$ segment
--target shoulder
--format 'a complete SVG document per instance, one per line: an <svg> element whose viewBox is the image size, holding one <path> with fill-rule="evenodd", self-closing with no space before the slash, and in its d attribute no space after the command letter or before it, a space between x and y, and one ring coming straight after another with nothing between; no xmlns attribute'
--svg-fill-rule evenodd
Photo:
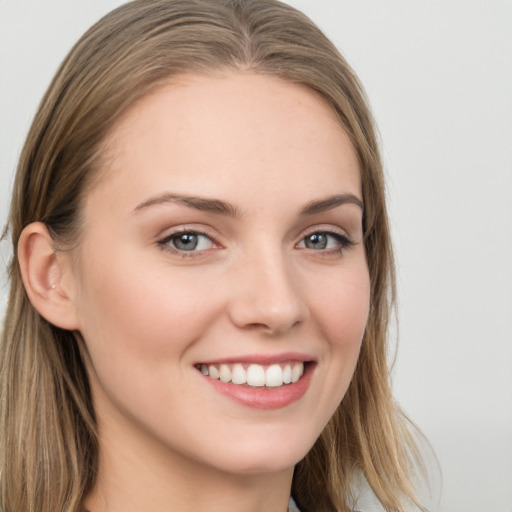
<svg viewBox="0 0 512 512"><path fill-rule="evenodd" d="M416 495L422 506L420 507L409 501L401 503L403 512L430 512L438 510L439 506L441 490L441 485L440 472L435 458L424 457L425 467L416 473L416 478L413 479ZM352 491L354 498L352 508L354 512L386 512L386 508L381 503L371 488L366 479L363 475L359 474L355 476L352 487Z"/></svg>

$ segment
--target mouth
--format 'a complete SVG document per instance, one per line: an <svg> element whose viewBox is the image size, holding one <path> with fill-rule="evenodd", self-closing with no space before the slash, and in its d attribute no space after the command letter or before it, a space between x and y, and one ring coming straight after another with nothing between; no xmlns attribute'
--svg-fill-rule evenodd
<svg viewBox="0 0 512 512"><path fill-rule="evenodd" d="M203 363L196 365L196 368L205 376L223 383L230 383L234 385L252 388L269 388L274 389L293 384L299 381L304 374L305 368L310 363L302 361L295 361L291 360L278 363L269 364L245 363L246 362L209 364Z"/></svg>
<svg viewBox="0 0 512 512"><path fill-rule="evenodd" d="M312 380L315 368L317 364L315 360L306 360L302 355L284 354L276 357L250 356L242 360L232 359L197 363L195 368L200 377L216 391L243 406L263 410L275 410L290 406L301 399L306 393Z"/></svg>

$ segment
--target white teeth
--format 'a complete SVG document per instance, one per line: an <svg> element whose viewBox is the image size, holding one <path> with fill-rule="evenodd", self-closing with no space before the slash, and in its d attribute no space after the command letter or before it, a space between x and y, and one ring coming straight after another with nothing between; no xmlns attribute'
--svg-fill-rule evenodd
<svg viewBox="0 0 512 512"><path fill-rule="evenodd" d="M283 372L279 364L273 364L266 369L265 376L265 385L271 387L275 387L283 385Z"/></svg>
<svg viewBox="0 0 512 512"><path fill-rule="evenodd" d="M240 385L246 384L252 387L278 387L283 385L297 382L304 373L304 362L294 362L296 363L276 364L265 366L257 364L251 364L245 369L242 363L213 365L208 365L202 364L198 367L203 375L208 376L214 379L227 383L232 382L233 384Z"/></svg>
<svg viewBox="0 0 512 512"><path fill-rule="evenodd" d="M292 374L291 365L288 364L284 366L283 373L283 382L284 384L288 384L291 383Z"/></svg>
<svg viewBox="0 0 512 512"><path fill-rule="evenodd" d="M251 386L255 386L260 387L265 385L265 372L264 368L260 365L256 364L250 364L247 370L247 384Z"/></svg>
<svg viewBox="0 0 512 512"><path fill-rule="evenodd" d="M227 383L231 381L231 371L228 365L224 364L221 364L219 369L220 379L222 382Z"/></svg>
<svg viewBox="0 0 512 512"><path fill-rule="evenodd" d="M219 379L220 377L219 370L213 365L209 365L208 368L209 376L214 379Z"/></svg>
<svg viewBox="0 0 512 512"><path fill-rule="evenodd" d="M247 381L247 374L245 370L241 364L236 364L233 366L232 373L232 380L233 384L245 384Z"/></svg>
<svg viewBox="0 0 512 512"><path fill-rule="evenodd" d="M297 382L302 375L303 373L303 364L301 363L295 363L292 368L291 375L291 382L293 383Z"/></svg>

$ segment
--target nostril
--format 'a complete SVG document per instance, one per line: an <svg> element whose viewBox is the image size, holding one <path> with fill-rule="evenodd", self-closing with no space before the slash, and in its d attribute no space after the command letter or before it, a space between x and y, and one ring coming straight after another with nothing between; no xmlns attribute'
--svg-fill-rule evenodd
<svg viewBox="0 0 512 512"><path fill-rule="evenodd" d="M276 336L284 333L290 330L295 328L301 324L301 320L297 320L293 322L281 322L274 320L267 323L259 323L255 322L244 325L243 329L247 331L259 331L263 333L266 333L271 336Z"/></svg>

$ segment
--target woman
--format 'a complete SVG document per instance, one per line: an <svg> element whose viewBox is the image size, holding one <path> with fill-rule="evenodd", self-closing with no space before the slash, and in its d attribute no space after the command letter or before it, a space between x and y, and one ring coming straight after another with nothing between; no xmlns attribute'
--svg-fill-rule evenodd
<svg viewBox="0 0 512 512"><path fill-rule="evenodd" d="M405 420L393 402L388 379L385 336L393 292L393 264L380 159L371 117L360 86L349 66L320 31L304 15L277 1L136 0L113 11L89 30L67 56L41 103L21 156L8 223L16 253L11 269L11 288L1 351L1 508L5 511L255 510L284 511L288 505L306 511L347 511L357 508L357 482L366 480L385 510L401 511L418 502L413 488L415 448Z"/></svg>

